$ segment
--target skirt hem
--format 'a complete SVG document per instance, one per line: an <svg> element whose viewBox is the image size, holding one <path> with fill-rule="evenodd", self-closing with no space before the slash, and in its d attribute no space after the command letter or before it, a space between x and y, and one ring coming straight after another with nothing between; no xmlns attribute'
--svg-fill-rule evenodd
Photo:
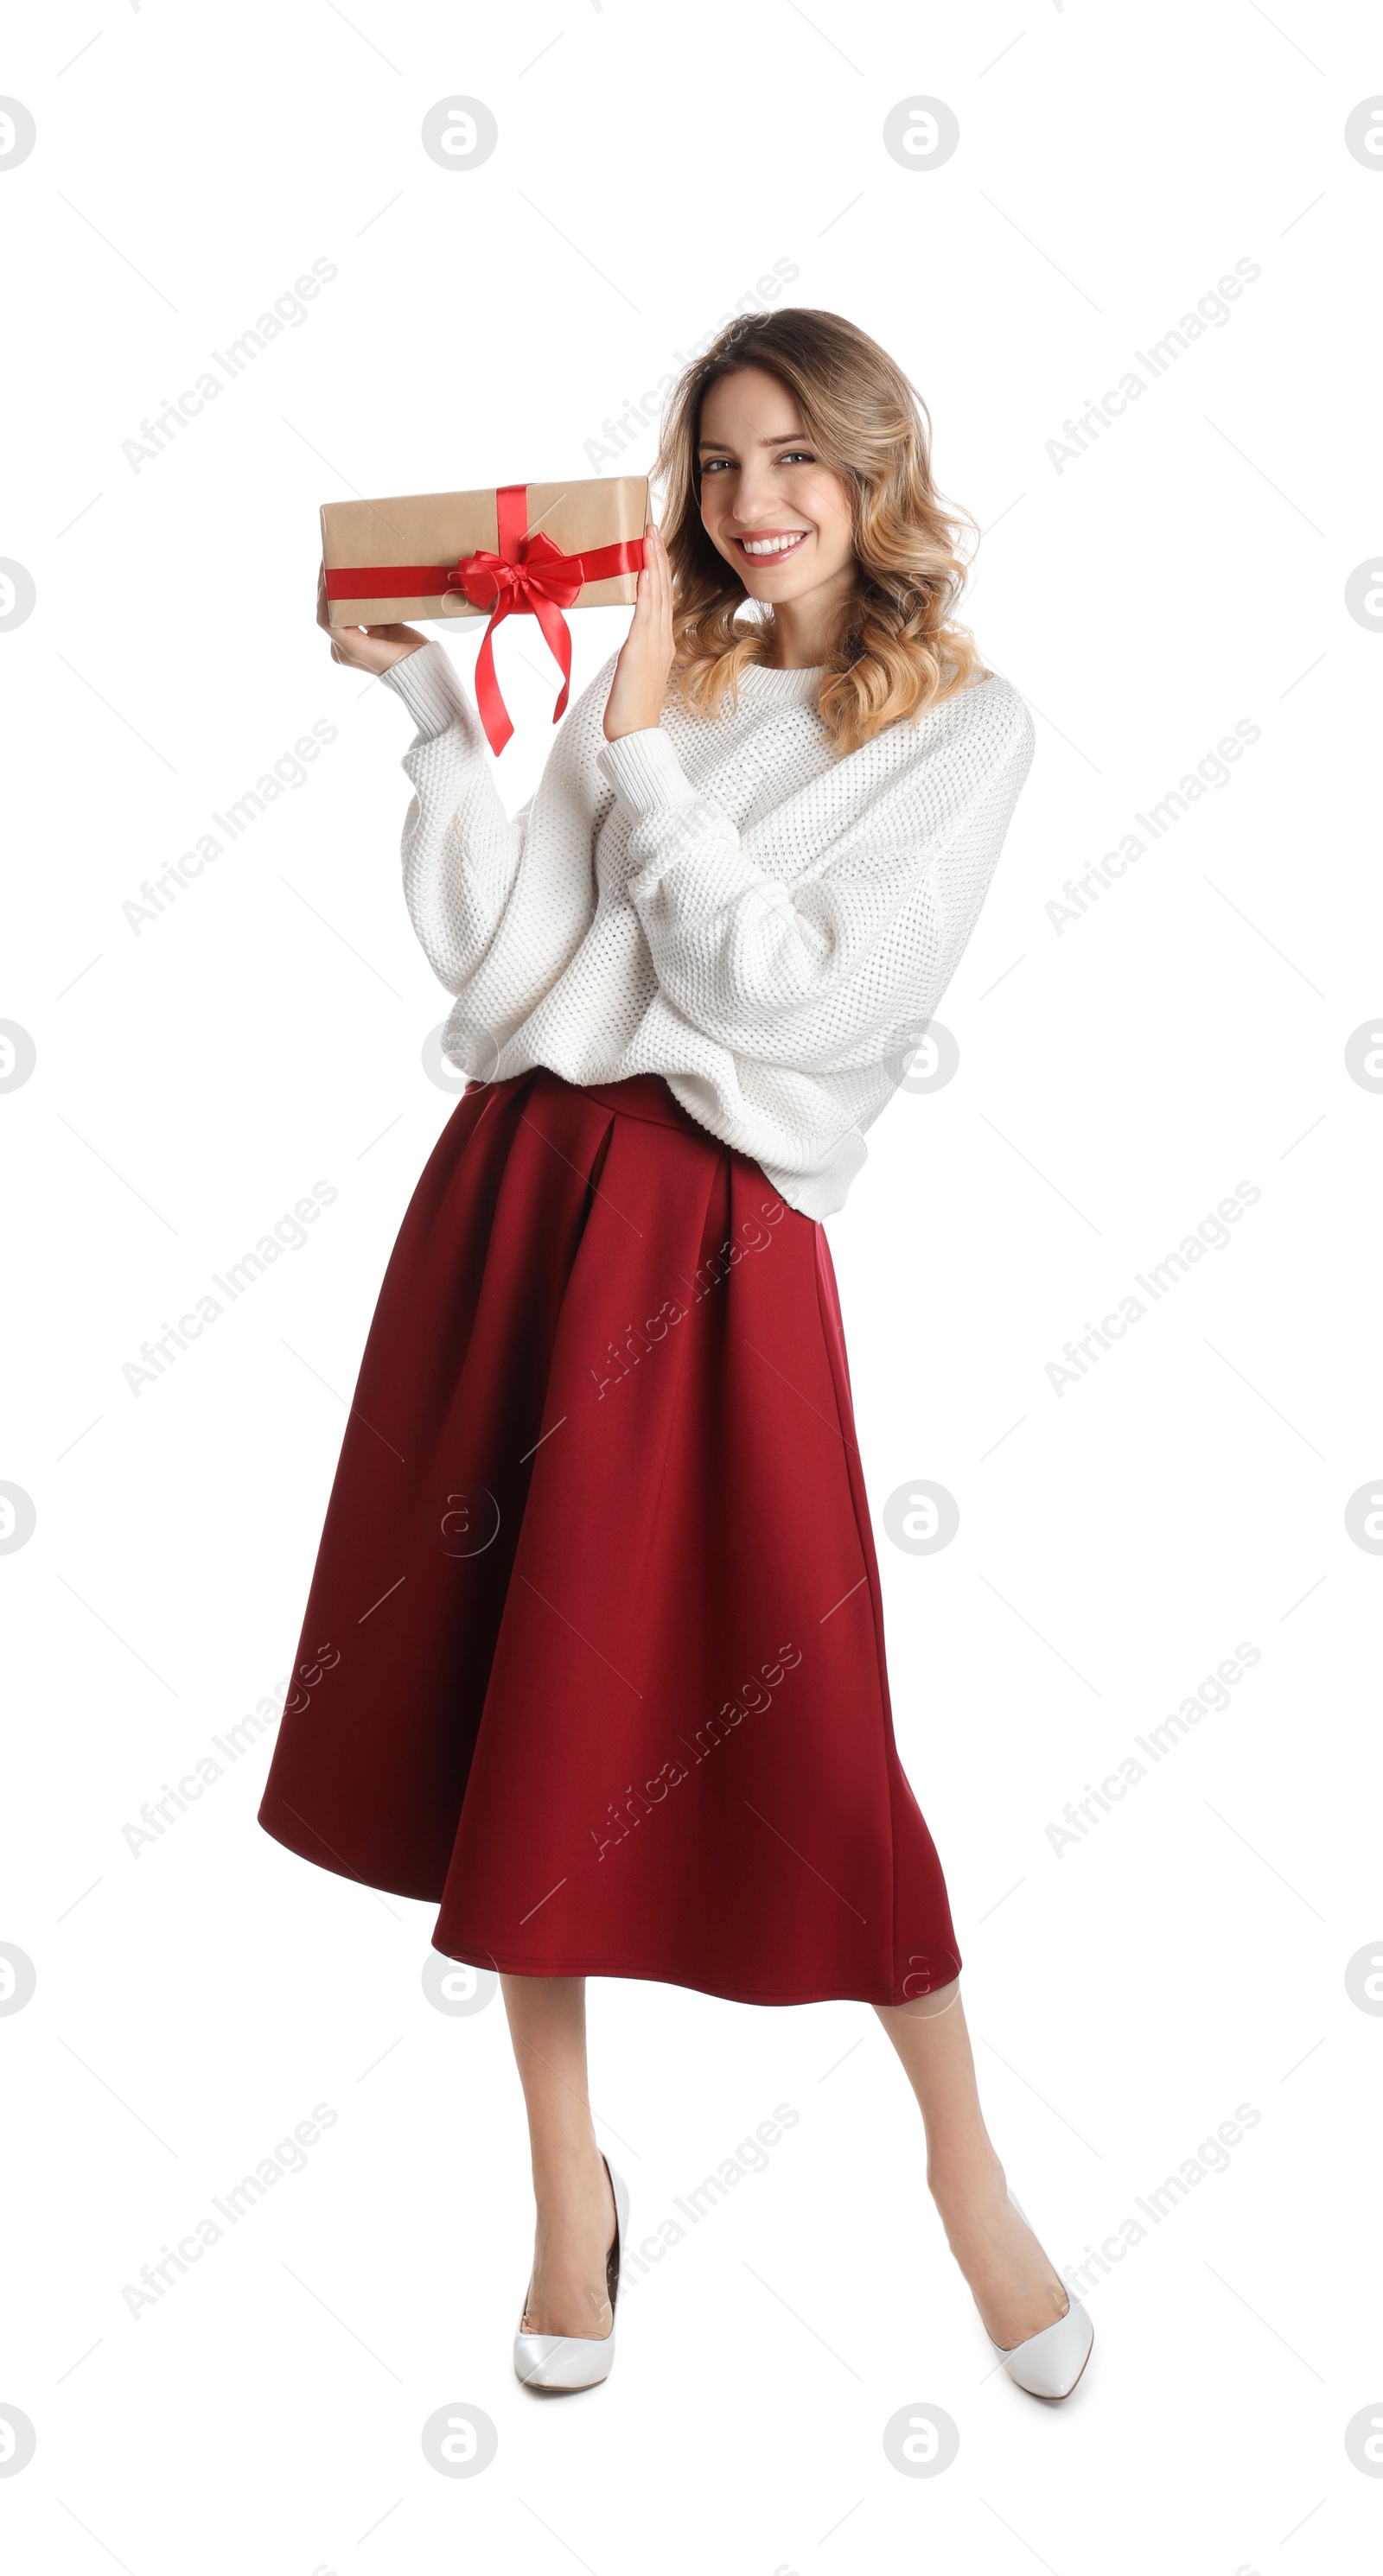
<svg viewBox="0 0 1383 2576"><path fill-rule="evenodd" d="M832 2001L855 2001L872 2006L897 2006L911 1999L903 1993L871 1993L837 1987L807 1992L747 1991L705 1982L664 1966L629 1963L581 1964L497 1955L480 1942L461 1950L439 1942L433 1934L430 1946L440 1955L474 1967L498 1973L545 1977L600 1977L667 1984L736 2003L781 2008ZM275 1823L261 1813L257 1820L267 1834L294 1855L357 1886L416 1902L439 1903L443 1892L365 1879L341 1859L323 1860L287 1838ZM954 1975L959 1978L962 1963L955 1961Z"/></svg>
<svg viewBox="0 0 1383 2576"><path fill-rule="evenodd" d="M434 1939L432 1945L443 1956L471 1966L502 1973L541 1977L600 1977L662 1983L736 2003L781 2008L834 2001L854 2001L873 2006L896 2007L911 1999L900 1991L876 1994L834 1986L818 1991L786 1993L738 1990L646 1964L548 1964L499 1958L479 1945L466 1951L443 1947ZM957 1963L954 1974L958 1979L961 1966Z"/></svg>

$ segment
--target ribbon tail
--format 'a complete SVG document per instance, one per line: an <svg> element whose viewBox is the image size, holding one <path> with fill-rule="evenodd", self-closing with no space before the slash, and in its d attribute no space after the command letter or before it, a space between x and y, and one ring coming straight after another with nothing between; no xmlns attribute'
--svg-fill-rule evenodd
<svg viewBox="0 0 1383 2576"><path fill-rule="evenodd" d="M563 675L563 683L554 710L553 723L559 722L568 705L572 653L570 632L561 609L551 601L538 596L533 599L532 607L546 641Z"/></svg>
<svg viewBox="0 0 1383 2576"><path fill-rule="evenodd" d="M475 685L477 705L483 727L493 753L498 757L512 737L513 727L507 712L495 669L492 645L494 629L508 612L508 603L502 600L494 609L486 626L475 669Z"/></svg>

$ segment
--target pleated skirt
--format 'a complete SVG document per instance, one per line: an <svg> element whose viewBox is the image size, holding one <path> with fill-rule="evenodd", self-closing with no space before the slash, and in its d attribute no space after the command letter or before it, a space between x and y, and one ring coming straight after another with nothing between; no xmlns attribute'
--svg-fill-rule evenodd
<svg viewBox="0 0 1383 2576"><path fill-rule="evenodd" d="M838 1295L823 1227L778 1198L759 1166L696 1123L659 1076L584 1088L541 1067L462 1094L417 1184L382 1283L341 1450L259 1822L295 1854L365 1885L438 1904L433 1944L446 1955L501 1972L649 1978L761 2005L845 1998L893 2005L949 1984L961 1966L939 1858L894 1746L878 1570L856 1436Z"/></svg>

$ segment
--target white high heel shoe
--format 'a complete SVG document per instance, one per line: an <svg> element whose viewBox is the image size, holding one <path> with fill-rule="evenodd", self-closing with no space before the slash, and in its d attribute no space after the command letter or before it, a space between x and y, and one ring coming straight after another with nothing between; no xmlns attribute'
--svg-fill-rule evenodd
<svg viewBox="0 0 1383 2576"><path fill-rule="evenodd" d="M1093 2345L1093 2324L1079 2299L1068 2291L1068 2310L1057 2321L1012 2348L999 2347L985 2331L992 2350L1016 2385L1037 2397L1057 2400L1070 2394L1083 2373ZM1031 2225L1011 2189L1007 2196L1026 2224Z"/></svg>
<svg viewBox="0 0 1383 2576"><path fill-rule="evenodd" d="M518 2377L526 2386L539 2389L569 2391L595 2386L608 2376L614 2360L616 2309L622 2248L628 2235L629 2209L627 2186L602 2156L614 2195L617 2225L606 2263L607 2294L611 2304L611 2327L605 2338L532 2334L522 2328L526 2302L514 2340L514 2366Z"/></svg>

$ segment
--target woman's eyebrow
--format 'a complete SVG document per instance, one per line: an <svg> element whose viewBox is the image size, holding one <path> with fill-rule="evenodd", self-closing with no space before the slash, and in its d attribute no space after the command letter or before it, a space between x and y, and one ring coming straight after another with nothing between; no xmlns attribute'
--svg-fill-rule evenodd
<svg viewBox="0 0 1383 2576"><path fill-rule="evenodd" d="M793 431L759 438L755 443L762 447L768 447L794 443L807 443L805 432ZM717 442L703 439L698 442L698 452L709 450L721 453L734 453L728 442Z"/></svg>

